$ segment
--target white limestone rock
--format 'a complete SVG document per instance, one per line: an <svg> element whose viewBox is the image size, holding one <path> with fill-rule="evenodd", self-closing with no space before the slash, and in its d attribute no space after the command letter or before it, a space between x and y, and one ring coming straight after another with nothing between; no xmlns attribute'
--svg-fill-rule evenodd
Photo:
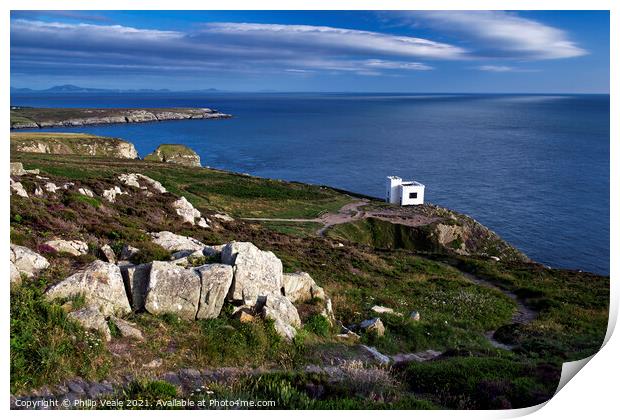
<svg viewBox="0 0 620 420"><path fill-rule="evenodd" d="M195 268L201 279L201 285L200 302L198 311L196 317L197 319L218 318L233 280L233 270L231 266L222 264L208 264Z"/></svg>
<svg viewBox="0 0 620 420"><path fill-rule="evenodd" d="M12 192L14 192L19 196L24 198L28 198L29 196L28 194L21 183L22 182L17 182L10 178L10 188Z"/></svg>
<svg viewBox="0 0 620 420"><path fill-rule="evenodd" d="M106 341L111 341L111 335L110 330L104 315L98 310L96 306L89 306L67 314L68 317L78 322L84 329L99 331L104 337Z"/></svg>
<svg viewBox="0 0 620 420"><path fill-rule="evenodd" d="M29 248L17 245L11 244L10 249L11 275L11 282L16 281L17 282L21 281L21 275L31 278L39 272L49 267L49 263L47 259L41 255L29 249ZM14 273L13 266L19 274L19 279Z"/></svg>
<svg viewBox="0 0 620 420"><path fill-rule="evenodd" d="M283 274L282 282L284 290L284 295L288 297L291 302L305 302L315 298L325 300L325 294L323 289L319 287L308 273L304 272L299 272L295 273L287 273Z"/></svg>
<svg viewBox="0 0 620 420"><path fill-rule="evenodd" d="M149 281L145 303L145 308L149 313L157 315L168 313L174 313L183 319L194 320L198 311L201 289L201 277L192 269L185 269L169 262L153 261L151 267Z"/></svg>
<svg viewBox="0 0 620 420"><path fill-rule="evenodd" d="M52 249L56 252L63 252L75 256L83 255L88 253L88 246L85 242L77 240L69 240L55 239L44 242L44 244Z"/></svg>
<svg viewBox="0 0 620 420"><path fill-rule="evenodd" d="M170 252L181 251L202 251L206 246L205 244L193 238L172 233L168 231L162 231L160 232L150 233L153 242Z"/></svg>
<svg viewBox="0 0 620 420"><path fill-rule="evenodd" d="M131 309L125 290L124 284L120 270L118 266L98 260L96 260L85 268L48 289L46 295L49 299L64 298L70 298L77 295L83 294L88 305L98 308L104 316L108 316L117 314L122 315L129 313Z"/></svg>
<svg viewBox="0 0 620 420"><path fill-rule="evenodd" d="M282 262L271 251L262 251L250 242L231 242L223 248L221 257L222 263L234 266L234 279L229 294L229 299L242 302L248 305L256 305L258 298L273 294L281 294L282 288Z"/></svg>

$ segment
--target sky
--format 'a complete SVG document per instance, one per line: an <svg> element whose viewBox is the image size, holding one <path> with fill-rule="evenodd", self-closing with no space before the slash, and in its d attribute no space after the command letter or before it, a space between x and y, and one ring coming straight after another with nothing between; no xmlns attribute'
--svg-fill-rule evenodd
<svg viewBox="0 0 620 420"><path fill-rule="evenodd" d="M56 85L72 84L84 87L120 89L168 89L172 90L215 89L237 91L375 92L518 93L609 93L609 13L605 11L11 11L11 87L43 89Z"/></svg>

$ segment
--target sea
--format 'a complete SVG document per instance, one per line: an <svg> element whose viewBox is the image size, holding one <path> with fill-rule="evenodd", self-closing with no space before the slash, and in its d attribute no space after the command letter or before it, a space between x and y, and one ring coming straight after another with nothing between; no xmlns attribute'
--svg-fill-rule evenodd
<svg viewBox="0 0 620 420"><path fill-rule="evenodd" d="M43 107L210 107L235 116L225 120L191 120L46 129L61 132L82 132L122 138L134 143L142 157L162 143L178 143L187 145L199 154L203 165L257 176L331 186L375 197L384 197L386 176L394 175L426 184L426 201L467 214L493 230L534 260L550 266L609 274L610 256L610 95L411 94L349 93L165 93L141 92L132 93L11 93L11 105Z"/></svg>

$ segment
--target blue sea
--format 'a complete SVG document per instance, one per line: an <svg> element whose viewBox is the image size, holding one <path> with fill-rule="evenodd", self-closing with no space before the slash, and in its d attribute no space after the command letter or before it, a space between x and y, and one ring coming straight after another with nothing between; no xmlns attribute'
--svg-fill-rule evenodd
<svg viewBox="0 0 620 420"><path fill-rule="evenodd" d="M610 112L608 95L335 94L257 93L248 94L234 93L182 94L162 93L107 94L12 94L12 105L56 107L211 107L235 116L228 120L195 120L50 129L49 131L82 132L123 138L134 143L142 157L162 143L182 143L197 151L201 157L203 165L265 177L328 185L383 198L386 175L395 175L425 183L427 201L466 213L495 231L535 260L550 266L584 270L604 274L609 274L609 184Z"/></svg>

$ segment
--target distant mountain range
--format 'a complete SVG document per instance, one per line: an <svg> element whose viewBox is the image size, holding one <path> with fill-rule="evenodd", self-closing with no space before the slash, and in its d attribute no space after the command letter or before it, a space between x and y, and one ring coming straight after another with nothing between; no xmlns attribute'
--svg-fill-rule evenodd
<svg viewBox="0 0 620 420"><path fill-rule="evenodd" d="M51 87L47 89L42 89L38 90L27 88L20 88L10 87L10 93L107 93L142 92L151 92L158 93L173 92L168 89L115 89L93 88L82 87L69 84L61 85ZM205 89L187 90L181 92L219 92L219 90L214 88Z"/></svg>

